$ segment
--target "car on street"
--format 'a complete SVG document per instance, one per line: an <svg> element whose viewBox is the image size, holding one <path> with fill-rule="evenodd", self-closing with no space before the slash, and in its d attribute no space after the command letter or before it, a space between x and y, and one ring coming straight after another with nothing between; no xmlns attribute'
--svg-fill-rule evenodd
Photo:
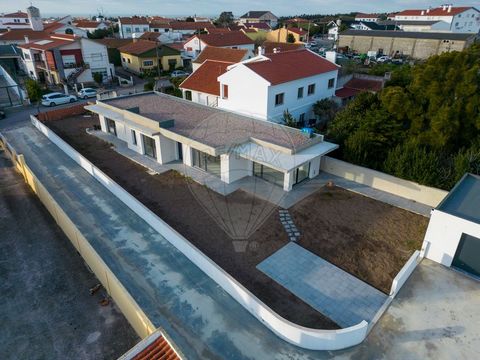
<svg viewBox="0 0 480 360"><path fill-rule="evenodd" d="M391 61L391 58L388 56L381 56L376 59L376 61L379 63L385 63Z"/></svg>
<svg viewBox="0 0 480 360"><path fill-rule="evenodd" d="M87 98L96 97L97 93L97 90L92 88L82 88L77 94L78 98L87 99Z"/></svg>
<svg viewBox="0 0 480 360"><path fill-rule="evenodd" d="M174 78L181 77L186 77L190 75L191 74L182 70L176 70L171 73L170 77Z"/></svg>
<svg viewBox="0 0 480 360"><path fill-rule="evenodd" d="M41 100L42 105L47 106L54 106L67 103L72 103L77 101L77 97L75 96L57 92L53 92L42 96L42 102Z"/></svg>

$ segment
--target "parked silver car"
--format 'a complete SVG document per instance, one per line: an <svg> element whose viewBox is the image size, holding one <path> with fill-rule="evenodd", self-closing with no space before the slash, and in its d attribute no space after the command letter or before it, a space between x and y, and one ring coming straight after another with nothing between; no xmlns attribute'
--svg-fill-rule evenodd
<svg viewBox="0 0 480 360"><path fill-rule="evenodd" d="M41 100L42 105L47 106L54 106L67 103L72 103L76 101L77 101L77 97L73 95L69 95L57 92L52 93L48 94L42 96L42 102Z"/></svg>
<svg viewBox="0 0 480 360"><path fill-rule="evenodd" d="M78 98L85 99L93 97L96 97L97 93L97 90L92 88L82 88L77 94Z"/></svg>

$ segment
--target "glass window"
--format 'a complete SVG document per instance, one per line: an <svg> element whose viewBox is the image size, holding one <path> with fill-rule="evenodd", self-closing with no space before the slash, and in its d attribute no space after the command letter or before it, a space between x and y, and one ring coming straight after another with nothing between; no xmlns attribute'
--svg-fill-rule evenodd
<svg viewBox="0 0 480 360"><path fill-rule="evenodd" d="M107 131L110 133L114 134L115 136L117 135L116 130L116 125L114 121L110 119L107 118Z"/></svg>
<svg viewBox="0 0 480 360"><path fill-rule="evenodd" d="M153 66L153 60L144 60L143 62L143 66Z"/></svg>
<svg viewBox="0 0 480 360"><path fill-rule="evenodd" d="M310 84L308 87L308 95L313 95L315 92L315 84Z"/></svg>
<svg viewBox="0 0 480 360"><path fill-rule="evenodd" d="M275 106L278 106L283 104L284 102L284 93L280 93L275 96Z"/></svg>
<svg viewBox="0 0 480 360"><path fill-rule="evenodd" d="M195 149L192 149L192 155L193 165L215 176L220 177L221 175L221 165L220 156L213 156Z"/></svg>
<svg viewBox="0 0 480 360"><path fill-rule="evenodd" d="M304 89L305 88L302 87L298 88L297 97L299 99L303 98L304 90Z"/></svg>
<svg viewBox="0 0 480 360"><path fill-rule="evenodd" d="M157 158L156 155L156 143L154 139L145 135L142 134L144 144L145 154L146 155L155 159Z"/></svg>
<svg viewBox="0 0 480 360"><path fill-rule="evenodd" d="M223 86L223 90L222 99L228 99L228 85L224 84Z"/></svg>
<svg viewBox="0 0 480 360"><path fill-rule="evenodd" d="M131 130L132 141L133 145L137 145L137 139L135 130Z"/></svg>
<svg viewBox="0 0 480 360"><path fill-rule="evenodd" d="M307 163L297 168L294 173L294 184L298 184L302 182L308 178L309 176L310 166L310 162Z"/></svg>
<svg viewBox="0 0 480 360"><path fill-rule="evenodd" d="M192 92L190 90L186 90L188 91L185 91L185 98L186 100L190 100L191 102L192 98Z"/></svg>
<svg viewBox="0 0 480 360"><path fill-rule="evenodd" d="M328 87L329 89L333 88L335 83L335 79L333 78L331 79L329 79L328 83Z"/></svg>
<svg viewBox="0 0 480 360"><path fill-rule="evenodd" d="M259 177L267 181L275 184L282 187L283 189L284 181L284 173L264 165L254 162L253 165L253 170L254 176L255 176Z"/></svg>

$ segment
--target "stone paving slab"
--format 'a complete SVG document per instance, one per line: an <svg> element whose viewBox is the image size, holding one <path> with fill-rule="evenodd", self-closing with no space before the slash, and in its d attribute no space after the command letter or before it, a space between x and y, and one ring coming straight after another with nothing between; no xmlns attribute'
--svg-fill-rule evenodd
<svg viewBox="0 0 480 360"><path fill-rule="evenodd" d="M303 248L295 243L289 243L259 264L257 268L311 306L334 321L343 328L355 325L364 320L370 322L387 298L385 294L339 268Z"/></svg>

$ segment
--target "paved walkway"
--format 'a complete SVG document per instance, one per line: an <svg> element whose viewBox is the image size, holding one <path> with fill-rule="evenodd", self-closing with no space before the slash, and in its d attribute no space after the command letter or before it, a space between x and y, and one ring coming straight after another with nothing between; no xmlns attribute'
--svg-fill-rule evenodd
<svg viewBox="0 0 480 360"><path fill-rule="evenodd" d="M146 167L159 174L171 170L175 170L182 174L190 177L197 182L223 195L227 195L239 189L255 195L264 200L272 202L282 208L287 209L293 206L300 201L306 198L327 184L327 182L332 181L338 186L363 195L389 204L430 218L431 207L426 205L369 187L328 173L322 172L316 177L308 180L294 187L293 191L285 192L282 188L257 177L246 177L230 184L223 183L219 178L208 173L192 167L189 167L180 162L175 162L162 165L155 161L128 148L127 144L113 135L99 131L90 131L91 134L105 141L112 143L118 153Z"/></svg>
<svg viewBox="0 0 480 360"><path fill-rule="evenodd" d="M173 246L63 152L32 126L11 130L4 134L18 153L23 153L28 165L76 225L156 326L162 327L183 352L186 359L216 359L220 358L241 359L311 359L322 353L301 349L286 342L275 335Z"/></svg>
<svg viewBox="0 0 480 360"><path fill-rule="evenodd" d="M378 290L294 243L289 243L259 264L257 268L317 310L330 318L343 328L355 325L364 320L370 323L377 312L386 300L387 296Z"/></svg>

